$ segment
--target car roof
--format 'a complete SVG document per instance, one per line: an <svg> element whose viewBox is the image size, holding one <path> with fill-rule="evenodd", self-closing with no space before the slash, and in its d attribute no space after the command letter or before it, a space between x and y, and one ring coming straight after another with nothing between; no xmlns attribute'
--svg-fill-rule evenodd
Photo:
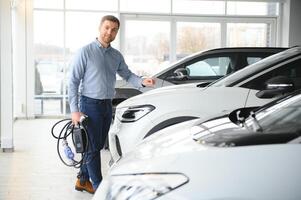
<svg viewBox="0 0 301 200"><path fill-rule="evenodd" d="M281 47L227 47L223 48L219 48L207 50L206 52L210 53L213 52L220 52L218 53L227 52L277 52L282 51L287 49L289 48Z"/></svg>

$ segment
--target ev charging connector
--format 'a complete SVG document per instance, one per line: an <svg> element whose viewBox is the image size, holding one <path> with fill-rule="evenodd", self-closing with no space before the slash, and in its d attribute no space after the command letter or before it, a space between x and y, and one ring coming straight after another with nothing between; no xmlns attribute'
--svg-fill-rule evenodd
<svg viewBox="0 0 301 200"><path fill-rule="evenodd" d="M78 125L74 126L73 133L73 141L76 152L77 153L85 153L87 143L86 134L84 126L86 126L87 121L87 117L88 116L84 115L82 117L81 115L80 121Z"/></svg>
<svg viewBox="0 0 301 200"><path fill-rule="evenodd" d="M84 115L85 116L81 116L80 120L77 125L73 124L71 119L64 119L57 122L52 126L51 131L52 136L56 139L57 139L57 152L60 159L66 166L71 167L79 168L86 162L84 158L85 158L87 151L89 147L89 138L87 130L87 124L88 116ZM65 121L67 121L60 130L58 135L55 134L55 130L58 125ZM72 136L73 149L68 144L67 140L68 136ZM81 154L81 158L79 160L74 158L76 157L75 153L79 153ZM62 153L64 153L66 158L66 159L63 158ZM60 150L63 149L63 152ZM78 155L77 158L79 158ZM75 150L74 152L72 151Z"/></svg>
<svg viewBox="0 0 301 200"><path fill-rule="evenodd" d="M86 143L84 138L85 138L85 134L84 130L80 127L74 127L73 132L73 141L76 152L77 153L84 153L85 151L85 147Z"/></svg>

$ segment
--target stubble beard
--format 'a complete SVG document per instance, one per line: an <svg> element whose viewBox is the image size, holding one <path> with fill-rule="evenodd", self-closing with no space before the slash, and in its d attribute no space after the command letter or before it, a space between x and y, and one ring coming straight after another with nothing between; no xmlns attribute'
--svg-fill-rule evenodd
<svg viewBox="0 0 301 200"><path fill-rule="evenodd" d="M109 44L115 39L111 36L104 36L102 39L104 40L102 41L106 43Z"/></svg>

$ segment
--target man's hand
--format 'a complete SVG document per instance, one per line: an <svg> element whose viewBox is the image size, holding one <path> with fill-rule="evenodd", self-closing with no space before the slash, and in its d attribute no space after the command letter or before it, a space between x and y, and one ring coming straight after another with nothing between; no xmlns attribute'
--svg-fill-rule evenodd
<svg viewBox="0 0 301 200"><path fill-rule="evenodd" d="M155 84L155 80L151 78L144 78L142 82L142 85L148 87L153 87Z"/></svg>
<svg viewBox="0 0 301 200"><path fill-rule="evenodd" d="M77 125L80 121L80 118L82 114L81 112L72 112L71 115L72 123L73 125Z"/></svg>

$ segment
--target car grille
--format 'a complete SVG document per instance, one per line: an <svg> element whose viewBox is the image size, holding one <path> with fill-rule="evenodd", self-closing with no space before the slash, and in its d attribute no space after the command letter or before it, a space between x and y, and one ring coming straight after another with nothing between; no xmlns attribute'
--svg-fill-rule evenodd
<svg viewBox="0 0 301 200"><path fill-rule="evenodd" d="M117 135L115 135L116 146L117 152L121 158L122 155L122 152L120 144L119 139Z"/></svg>

